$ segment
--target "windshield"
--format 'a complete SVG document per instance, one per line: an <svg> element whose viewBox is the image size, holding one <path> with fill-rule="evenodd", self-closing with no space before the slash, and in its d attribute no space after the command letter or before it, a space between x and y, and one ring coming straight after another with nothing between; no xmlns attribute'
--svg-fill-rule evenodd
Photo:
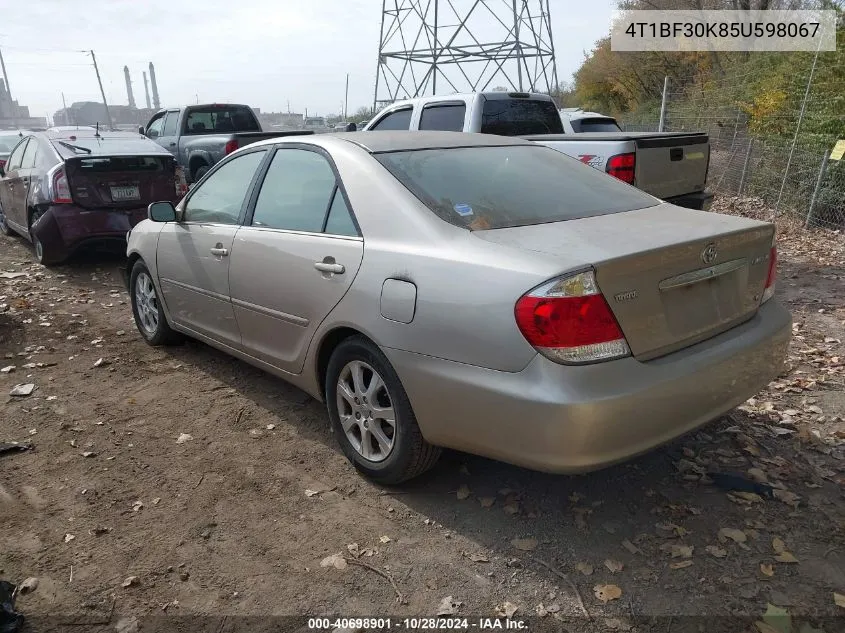
<svg viewBox="0 0 845 633"><path fill-rule="evenodd" d="M260 132L259 124L247 106L227 105L225 106L216 106L191 108L188 113L183 134L188 135L233 132Z"/></svg>
<svg viewBox="0 0 845 633"><path fill-rule="evenodd" d="M542 134L559 134L564 132L559 113L553 102L542 100L514 99L487 99L483 107L481 133L494 134L504 136L516 136Z"/></svg>
<svg viewBox="0 0 845 633"><path fill-rule="evenodd" d="M451 224L473 230L502 228L554 222L626 211L657 205L661 201L637 189L545 146L516 146L482 147L422 150L375 154L376 159L438 216Z"/></svg>

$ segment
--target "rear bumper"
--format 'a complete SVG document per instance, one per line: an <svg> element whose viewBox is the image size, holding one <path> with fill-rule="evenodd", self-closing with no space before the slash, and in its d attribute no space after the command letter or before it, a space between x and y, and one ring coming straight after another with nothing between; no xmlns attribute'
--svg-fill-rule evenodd
<svg viewBox="0 0 845 633"><path fill-rule="evenodd" d="M432 443L543 471L560 473L589 471L616 463L654 448L721 416L759 391L780 373L791 334L791 315L775 300L770 300L748 322L711 339L647 363L630 358L587 366L560 366L538 355L519 373L500 372L393 349L384 350L403 382L424 437Z"/></svg>
<svg viewBox="0 0 845 633"><path fill-rule="evenodd" d="M707 211L711 208L714 196L713 192L707 191L693 193L666 199L666 202L679 206L696 210L702 210Z"/></svg>
<svg viewBox="0 0 845 633"><path fill-rule="evenodd" d="M86 209L73 205L56 205L50 207L32 228L32 232L37 236L43 247L46 258L52 262L59 262L72 255L74 251L85 245L106 242L125 243L127 232L139 222L146 218L146 208L123 210L96 210Z"/></svg>

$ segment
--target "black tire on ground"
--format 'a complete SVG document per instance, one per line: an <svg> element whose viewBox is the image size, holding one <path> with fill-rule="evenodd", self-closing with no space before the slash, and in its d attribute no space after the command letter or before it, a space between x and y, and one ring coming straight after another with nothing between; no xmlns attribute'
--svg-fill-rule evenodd
<svg viewBox="0 0 845 633"><path fill-rule="evenodd" d="M324 389L327 408L333 432L344 454L359 471L372 480L384 484L398 484L418 476L433 467L441 454L441 449L426 442L421 433L407 395L394 369L379 348L363 336L355 336L342 341L334 351L329 361ZM394 411L395 425L392 448L383 461L376 462L368 460L353 447L341 424L336 392L339 378L346 365L354 361L362 361L370 366L382 377Z"/></svg>
<svg viewBox="0 0 845 633"><path fill-rule="evenodd" d="M45 266L51 266L62 263L60 262L63 261L52 256L49 249L45 249L43 245L35 234L31 233L31 237L35 256L37 262Z"/></svg>
<svg viewBox="0 0 845 633"><path fill-rule="evenodd" d="M0 232L4 235L9 236L13 234L13 233L6 221L5 215L3 211L2 206L0 206Z"/></svg>
<svg viewBox="0 0 845 633"><path fill-rule="evenodd" d="M133 316L138 330L147 343L152 346L173 345L182 343L184 339L183 335L173 330L169 325L158 298L156 289L150 272L142 260L138 260L134 265L131 271L129 289ZM152 301L139 299L138 285L145 285L148 281L152 294ZM141 310L152 310L156 317L154 328L148 327L150 320L143 320ZM143 306L138 302L143 301Z"/></svg>
<svg viewBox="0 0 845 633"><path fill-rule="evenodd" d="M205 165L200 165L194 172L192 179L194 183L198 182L209 170L209 166Z"/></svg>

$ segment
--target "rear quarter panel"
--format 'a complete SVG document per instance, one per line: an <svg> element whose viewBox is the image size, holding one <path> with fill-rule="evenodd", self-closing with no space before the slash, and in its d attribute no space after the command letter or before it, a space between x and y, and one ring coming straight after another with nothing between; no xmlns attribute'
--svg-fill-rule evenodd
<svg viewBox="0 0 845 633"><path fill-rule="evenodd" d="M550 140L546 141L540 140L533 141L572 157L600 171L605 171L609 158L616 155L635 151L636 147L634 141L599 141L577 140L574 135L572 140Z"/></svg>

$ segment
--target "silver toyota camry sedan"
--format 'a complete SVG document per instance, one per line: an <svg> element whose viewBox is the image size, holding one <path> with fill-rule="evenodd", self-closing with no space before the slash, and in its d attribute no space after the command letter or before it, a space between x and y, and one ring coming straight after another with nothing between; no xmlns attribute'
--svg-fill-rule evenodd
<svg viewBox="0 0 845 633"><path fill-rule="evenodd" d="M168 202L150 204L149 216L129 233L127 270L134 316L141 335L152 345L176 343L187 334L280 377L326 403L331 426L345 455L361 472L382 483L398 483L426 471L444 446L548 472L584 472L627 459L713 420L756 393L780 372L791 332L791 316L773 296L776 270L775 227L770 223L674 207L554 150L519 139L445 132L374 132L273 139L243 148L216 165L175 208Z"/></svg>

